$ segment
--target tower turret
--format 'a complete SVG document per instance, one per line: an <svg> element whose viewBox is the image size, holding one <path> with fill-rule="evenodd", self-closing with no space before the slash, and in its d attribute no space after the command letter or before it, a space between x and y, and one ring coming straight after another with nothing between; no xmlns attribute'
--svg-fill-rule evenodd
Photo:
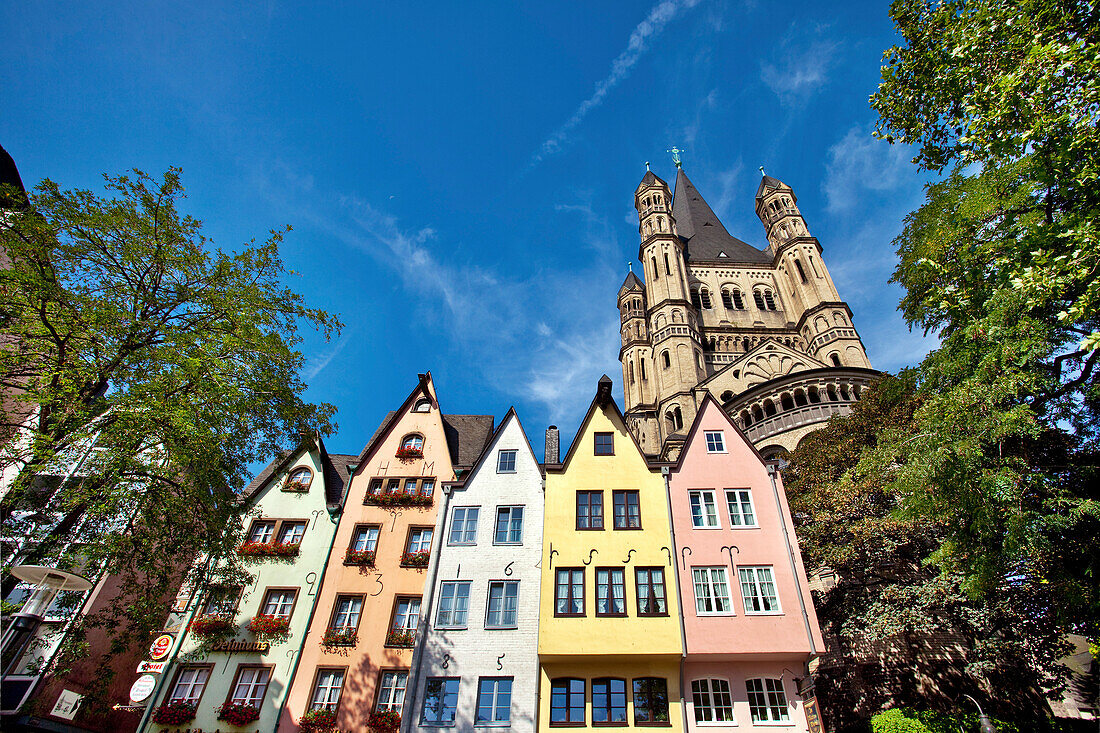
<svg viewBox="0 0 1100 733"><path fill-rule="evenodd" d="M617 303L621 322L621 347L619 357L622 365L626 409L629 410L643 403L650 403L653 399L653 390L650 377L652 373L652 353L646 309L646 296L644 284L631 269L619 291Z"/></svg>

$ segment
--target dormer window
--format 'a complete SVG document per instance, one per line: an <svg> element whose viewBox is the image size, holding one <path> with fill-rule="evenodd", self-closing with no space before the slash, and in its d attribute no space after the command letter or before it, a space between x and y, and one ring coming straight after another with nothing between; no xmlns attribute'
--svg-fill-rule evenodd
<svg viewBox="0 0 1100 733"><path fill-rule="evenodd" d="M295 469L289 474L283 487L283 491L290 491L303 492L308 491L312 481L313 473L308 467L300 467Z"/></svg>

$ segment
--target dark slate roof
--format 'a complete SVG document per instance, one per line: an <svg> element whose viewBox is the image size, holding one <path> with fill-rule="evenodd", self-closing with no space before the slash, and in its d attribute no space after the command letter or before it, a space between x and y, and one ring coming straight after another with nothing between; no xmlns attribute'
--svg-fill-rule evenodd
<svg viewBox="0 0 1100 733"><path fill-rule="evenodd" d="M493 433L494 415L452 415L442 414L444 430L448 441L452 463L457 468L467 468L473 465ZM396 411L389 411L367 443L362 455L364 459L369 450L395 416Z"/></svg>
<svg viewBox="0 0 1100 733"><path fill-rule="evenodd" d="M343 454L325 454L323 464L327 504L336 505L341 503L346 485L350 477L348 466L357 463L359 456Z"/></svg>
<svg viewBox="0 0 1100 733"><path fill-rule="evenodd" d="M619 293L635 288L644 290L644 284L633 271L630 271L624 281L620 289Z"/></svg>
<svg viewBox="0 0 1100 733"><path fill-rule="evenodd" d="M768 254L730 235L680 167L677 174L676 188L673 201L673 214L675 218L677 231L685 246L685 254L688 262L708 262L751 263L770 264L772 259Z"/></svg>
<svg viewBox="0 0 1100 733"><path fill-rule="evenodd" d="M640 183L638 188L654 183L663 185L667 187L667 183L657 176L651 171L647 170Z"/></svg>
<svg viewBox="0 0 1100 733"><path fill-rule="evenodd" d="M292 450L284 451L274 459L248 483L241 496L246 500L251 500L271 479L276 474L283 470L294 456L319 448L326 494L326 503L338 506L342 501L346 484L349 476L347 466L357 462L358 456L341 454L330 454L325 450L322 440L315 445L307 440Z"/></svg>
<svg viewBox="0 0 1100 733"><path fill-rule="evenodd" d="M784 183L773 177L765 174L762 178L757 190L756 197L758 199L762 198L766 189L774 189L783 187L788 188Z"/></svg>

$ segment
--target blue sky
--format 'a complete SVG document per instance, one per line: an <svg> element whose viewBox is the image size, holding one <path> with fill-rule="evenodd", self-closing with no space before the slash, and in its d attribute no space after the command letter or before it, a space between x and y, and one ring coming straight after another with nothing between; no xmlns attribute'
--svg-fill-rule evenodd
<svg viewBox="0 0 1100 733"><path fill-rule="evenodd" d="M99 187L100 174L136 167L155 174L172 165L183 167L187 212L205 221L207 234L226 250L290 223L283 251L292 287L348 324L334 342L306 337L308 398L338 405L339 434L325 441L331 451L357 454L383 415L402 401L422 370L432 370L446 412L503 414L514 404L539 453L545 425L555 422L570 439L602 373L611 375L621 401L616 292L639 245L631 196L649 160L657 174L675 180L667 148L682 147L685 170L732 234L762 248L765 236L752 208L761 165L792 187L876 368L891 370L919 361L933 343L906 328L895 310L901 291L887 283L896 261L891 241L922 196L920 179L907 151L870 138L875 118L866 101L877 85L882 52L896 40L885 2L785 3L669 0L658 3L272 3L6 3L0 10L0 141L15 159L28 186L48 176L65 187Z"/></svg>

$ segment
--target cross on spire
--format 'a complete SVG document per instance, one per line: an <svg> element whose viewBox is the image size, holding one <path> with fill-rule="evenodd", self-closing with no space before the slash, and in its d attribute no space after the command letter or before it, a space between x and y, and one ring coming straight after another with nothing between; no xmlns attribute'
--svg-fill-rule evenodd
<svg viewBox="0 0 1100 733"><path fill-rule="evenodd" d="M760 165L759 170L761 173L762 177L766 177L766 175L765 170L763 166L761 166Z"/></svg>
<svg viewBox="0 0 1100 733"><path fill-rule="evenodd" d="M672 155L673 161L678 169L682 167L682 163L680 154L685 151L675 146L668 150Z"/></svg>

